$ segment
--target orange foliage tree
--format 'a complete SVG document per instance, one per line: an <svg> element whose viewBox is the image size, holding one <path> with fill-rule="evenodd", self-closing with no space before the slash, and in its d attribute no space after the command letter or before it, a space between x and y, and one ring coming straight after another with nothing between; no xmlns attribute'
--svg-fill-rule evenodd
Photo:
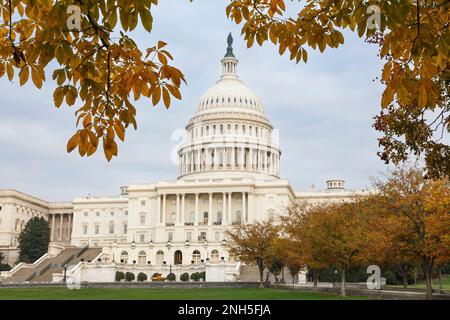
<svg viewBox="0 0 450 320"><path fill-rule="evenodd" d="M432 299L432 273L436 263L450 262L450 183L448 179L433 180L424 178L421 170L414 166L398 168L389 174L386 181L377 180L375 184L380 192L381 207L385 210L382 216L387 220L380 226L389 235L390 241L394 243L398 251L403 257L419 260L426 279L427 291L427 298Z"/></svg>
<svg viewBox="0 0 450 320"><path fill-rule="evenodd" d="M249 264L254 264L258 267L260 287L264 286L263 272L269 262L271 261L274 245L279 237L279 228L275 223L273 219L269 219L264 221L258 221L250 224L240 225L226 232L229 240L227 243L227 247L230 254L238 258L242 261Z"/></svg>

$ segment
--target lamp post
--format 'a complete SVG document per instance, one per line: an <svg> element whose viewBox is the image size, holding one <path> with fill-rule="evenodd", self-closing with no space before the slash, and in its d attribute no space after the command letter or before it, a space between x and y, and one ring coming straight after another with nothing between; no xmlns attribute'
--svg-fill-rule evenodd
<svg viewBox="0 0 450 320"><path fill-rule="evenodd" d="M63 283L66 283L67 281L66 275L67 273L67 265L64 265L64 272Z"/></svg>

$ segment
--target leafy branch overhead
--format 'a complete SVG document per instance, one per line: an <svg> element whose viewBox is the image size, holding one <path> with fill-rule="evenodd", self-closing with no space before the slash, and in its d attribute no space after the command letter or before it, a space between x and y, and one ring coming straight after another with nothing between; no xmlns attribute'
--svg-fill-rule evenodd
<svg viewBox="0 0 450 320"><path fill-rule="evenodd" d="M269 40L278 47L280 55L289 52L290 60L306 62L308 57L306 48L319 49L322 53L327 47L335 48L344 43L342 29L350 29L369 42L378 44L380 48L380 56L385 62L380 81L386 86L381 99L381 113L376 117L374 127L384 134L378 141L383 150L378 154L384 161L398 163L404 161L411 155L422 157L426 163L428 173L432 178L450 174L450 147L445 139L450 131L450 61L449 57L450 43L450 0L398 0L394 1L324 0L291 1L291 8L285 8L289 1L283 0L232 0L227 9L228 17L242 26L242 33L249 48L256 42L261 45ZM296 14L290 17L288 13L292 11Z"/></svg>
<svg viewBox="0 0 450 320"><path fill-rule="evenodd" d="M57 86L52 97L57 108L65 102L69 106L77 106L76 116L78 129L68 142L66 151L70 152L77 148L80 156L89 156L95 153L101 142L105 156L109 160L118 154L117 138L124 141L126 130L130 125L137 129L136 110L133 102L143 96L150 99L155 107L161 100L168 109L172 98L181 99L180 86L185 80L181 71L170 64L174 57L166 50L166 42L160 41L145 51L141 51L135 41L124 33L134 30L140 20L145 30L151 33L153 20L150 7L157 5L157 0L138 0L134 1L120 0L96 1L90 0L64 1L30 0L9 0L0 2L0 15L4 22L0 26L0 77L6 74L10 82L17 73L21 86L31 79L37 88L41 88L45 80L45 69L59 65L52 73ZM79 8L80 18L79 28L70 28L71 8L74 4ZM121 32L113 32L119 28Z"/></svg>
<svg viewBox="0 0 450 320"><path fill-rule="evenodd" d="M270 42L277 46L280 54L289 54L291 61L307 63L309 49L324 51L328 48L337 48L344 43L343 29L350 29L368 42L378 44L381 58L385 64L379 78L385 87L379 106L381 111L375 119L374 127L384 135L379 140L381 151L378 155L386 162L400 163L412 156L424 159L430 177L438 177L450 174L450 147L448 143L450 128L450 55L450 0L368 0L313 0L297 1L275 0L228 0L227 17L242 26L242 34L248 46ZM101 140L107 160L117 154L116 137L123 140L129 124L136 128L136 110L130 100L147 96L155 106L161 99L168 108L172 97L181 99L179 89L184 78L182 72L168 63L173 60L163 41L144 52L124 33L135 29L140 21L145 30L151 33L153 20L151 10L158 0L74 0L70 1L30 0L0 0L0 15L3 21L0 27L0 76L6 75L10 81L18 72L21 86L30 78L39 89L45 79L45 70L54 59L61 66L52 73L58 85L54 93L54 103L59 107L64 102L70 106L78 104L77 117L78 130L68 143L68 152L77 148L81 156L94 154ZM81 22L78 29L67 28L68 7L76 4L80 9Z"/></svg>

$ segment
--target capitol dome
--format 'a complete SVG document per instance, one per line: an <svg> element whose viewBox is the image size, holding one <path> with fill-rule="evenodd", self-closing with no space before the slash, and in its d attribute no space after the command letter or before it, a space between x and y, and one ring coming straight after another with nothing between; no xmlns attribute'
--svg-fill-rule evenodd
<svg viewBox="0 0 450 320"><path fill-rule="evenodd" d="M232 45L233 40L230 33L228 37L228 44L227 53L221 61L222 67L222 75L215 85L206 91L201 97L194 115L190 120L186 127L188 135L187 141L179 148L180 168L180 178L187 179L213 179L226 177L235 178L243 178L248 177L269 179L278 178L280 152L278 146L272 140L272 125L266 116L260 99L238 77L237 68L239 61L234 55Z"/></svg>

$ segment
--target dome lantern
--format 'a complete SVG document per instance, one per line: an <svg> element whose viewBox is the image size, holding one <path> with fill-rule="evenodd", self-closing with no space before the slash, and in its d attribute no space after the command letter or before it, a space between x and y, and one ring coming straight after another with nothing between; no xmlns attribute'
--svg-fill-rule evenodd
<svg viewBox="0 0 450 320"><path fill-rule="evenodd" d="M239 61L235 56L233 52L233 46L232 48L233 40L231 32L228 36L227 42L228 44L227 51L224 57L221 61L222 65L222 74L221 79L238 79L237 70L237 66L239 62Z"/></svg>

